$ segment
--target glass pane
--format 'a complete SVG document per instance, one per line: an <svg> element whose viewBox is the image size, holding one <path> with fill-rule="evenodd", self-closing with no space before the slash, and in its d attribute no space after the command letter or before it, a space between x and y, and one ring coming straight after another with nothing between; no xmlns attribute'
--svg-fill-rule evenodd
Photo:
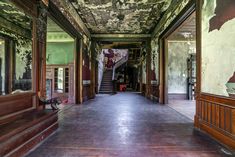
<svg viewBox="0 0 235 157"><path fill-rule="evenodd" d="M14 84L13 89L16 90L18 89L26 91L32 89L32 42L30 41L26 42L23 42L19 43L16 45L15 60L15 73Z"/></svg>
<svg viewBox="0 0 235 157"><path fill-rule="evenodd" d="M4 95L5 93L5 41L2 39L0 39L0 75L1 73L0 80L0 95Z"/></svg>
<svg viewBox="0 0 235 157"><path fill-rule="evenodd" d="M64 72L64 69L62 68L58 68L58 90L57 91L61 93L63 93L63 90L64 86L63 88L64 80L64 76L63 78L64 74L63 76Z"/></svg>
<svg viewBox="0 0 235 157"><path fill-rule="evenodd" d="M1 0L0 7L0 75L1 73L0 80L0 95L13 94L31 90L32 88L32 30L33 22L32 17L28 16L23 10L15 5L11 1L5 0Z"/></svg>

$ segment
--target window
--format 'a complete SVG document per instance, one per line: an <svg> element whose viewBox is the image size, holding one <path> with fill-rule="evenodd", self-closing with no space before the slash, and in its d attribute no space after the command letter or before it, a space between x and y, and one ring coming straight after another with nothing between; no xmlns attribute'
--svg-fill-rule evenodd
<svg viewBox="0 0 235 157"><path fill-rule="evenodd" d="M69 68L65 68L60 67L56 68L54 70L54 86L55 92L60 93L68 93L69 91Z"/></svg>
<svg viewBox="0 0 235 157"><path fill-rule="evenodd" d="M12 94L17 93L24 91L28 91L32 90L32 25L33 21L31 17L30 17L12 3L6 0L2 0L0 4L0 95Z"/></svg>
<svg viewBox="0 0 235 157"><path fill-rule="evenodd" d="M5 40L0 38L0 75L1 73L0 78L0 95L4 95L5 93L5 54L6 56L5 49Z"/></svg>

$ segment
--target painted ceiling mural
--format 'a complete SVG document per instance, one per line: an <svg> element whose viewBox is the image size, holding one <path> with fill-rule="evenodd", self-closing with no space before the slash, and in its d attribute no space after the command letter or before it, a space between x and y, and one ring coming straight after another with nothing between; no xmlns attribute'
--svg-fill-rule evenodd
<svg viewBox="0 0 235 157"><path fill-rule="evenodd" d="M202 77L201 84L202 92L218 95L225 96L229 96L235 98L235 48L234 44L235 36L235 29L234 31L235 23L235 0L204 0L202 11ZM221 64L214 64L218 62Z"/></svg>
<svg viewBox="0 0 235 157"><path fill-rule="evenodd" d="M173 0L69 0L76 10L88 28L92 33L135 33L133 34L147 33L151 32L159 21L163 14L168 8Z"/></svg>

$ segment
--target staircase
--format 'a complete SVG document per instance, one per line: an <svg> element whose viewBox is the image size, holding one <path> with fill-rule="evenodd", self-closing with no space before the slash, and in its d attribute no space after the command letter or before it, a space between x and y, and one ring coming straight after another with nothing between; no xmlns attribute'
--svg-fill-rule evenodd
<svg viewBox="0 0 235 157"><path fill-rule="evenodd" d="M113 92L113 85L112 81L113 69L108 69L103 73L103 77L100 88L99 93L104 94L109 94Z"/></svg>
<svg viewBox="0 0 235 157"><path fill-rule="evenodd" d="M120 67L125 63L128 61L128 53L127 55L117 62L115 64L113 68L111 69L106 69L106 70L103 74L103 78L101 84L99 92L101 94L109 94L114 93L116 92L114 88L113 81L115 81L115 76L116 70Z"/></svg>

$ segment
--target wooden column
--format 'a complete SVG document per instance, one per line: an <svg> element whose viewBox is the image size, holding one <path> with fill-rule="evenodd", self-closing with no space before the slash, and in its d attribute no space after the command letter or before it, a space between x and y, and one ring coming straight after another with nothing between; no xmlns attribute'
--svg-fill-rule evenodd
<svg viewBox="0 0 235 157"><path fill-rule="evenodd" d="M36 94L38 96L45 96L46 94L46 42L47 22L47 6L43 3L40 0L37 4L37 9L38 14L36 19L34 19L33 34L33 70L34 68L33 73L32 79L33 81L33 90ZM39 106L38 107L38 102L36 99L36 103L37 109ZM37 99L38 97L35 98Z"/></svg>
<svg viewBox="0 0 235 157"><path fill-rule="evenodd" d="M142 69L143 65L142 63L140 66L140 90L141 94L143 91L142 87L143 83L143 71L142 73L143 67Z"/></svg>
<svg viewBox="0 0 235 157"><path fill-rule="evenodd" d="M150 98L151 92L150 94L151 90L151 40L147 40L146 43L146 54L147 52L146 57L146 97Z"/></svg>
<svg viewBox="0 0 235 157"><path fill-rule="evenodd" d="M95 43L96 42L92 41L91 46L91 82L90 91L91 95L90 93L91 98L94 98L95 96L96 80L96 75L95 77L96 73L96 54L95 47Z"/></svg>
<svg viewBox="0 0 235 157"><path fill-rule="evenodd" d="M83 93L82 91L83 85L82 73L83 61L83 43L82 39L76 38L75 43L75 45L77 53L75 53L75 97L76 95L75 102L77 104L81 104L83 101L83 95L82 97Z"/></svg>

